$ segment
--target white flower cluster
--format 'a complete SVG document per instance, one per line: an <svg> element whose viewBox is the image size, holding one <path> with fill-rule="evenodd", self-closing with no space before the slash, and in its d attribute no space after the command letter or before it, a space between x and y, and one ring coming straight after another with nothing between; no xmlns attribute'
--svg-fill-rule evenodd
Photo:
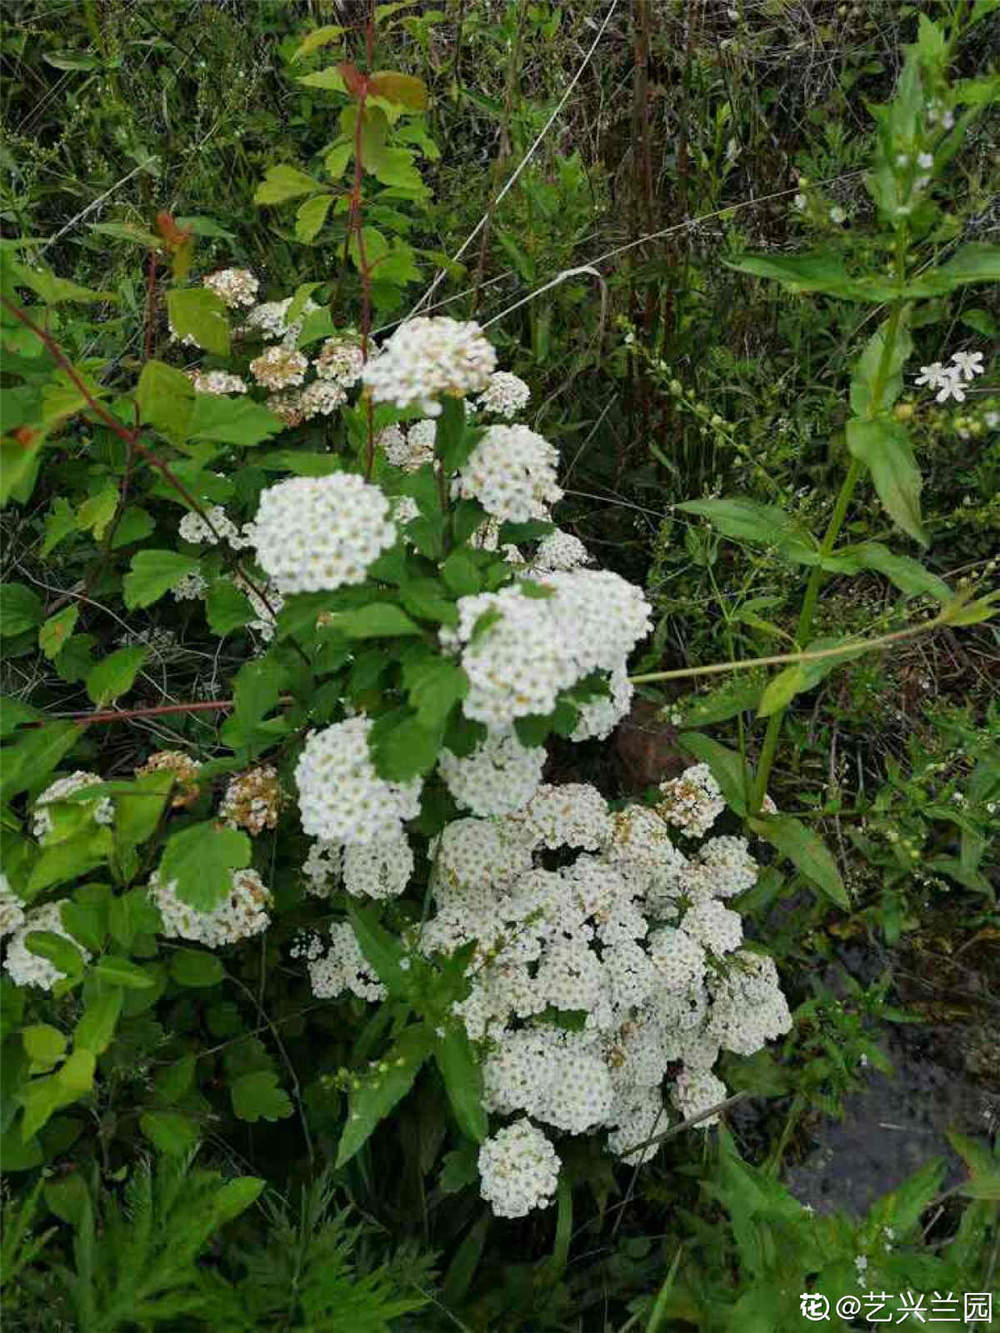
<svg viewBox="0 0 1000 1333"><path fill-rule="evenodd" d="M390 464L411 473L433 460L436 424L433 420L425 419L416 422L406 430L395 424L384 428L376 438L376 443L382 447Z"/></svg>
<svg viewBox="0 0 1000 1333"><path fill-rule="evenodd" d="M0 939L17 931L24 922L26 913L21 899L13 891L6 876L0 871Z"/></svg>
<svg viewBox="0 0 1000 1333"><path fill-rule="evenodd" d="M259 281L253 273L245 269L230 268L216 271L203 277L202 282L205 287L219 296L229 308L254 305L259 288Z"/></svg>
<svg viewBox="0 0 1000 1333"><path fill-rule="evenodd" d="M210 911L200 911L181 901L177 895L175 882L162 883L158 871L152 874L149 885L150 897L160 913L164 935L187 939L214 948L236 943L265 931L269 924L268 908L271 902L271 895L256 872L249 869L232 871L230 892L222 903Z"/></svg>
<svg viewBox="0 0 1000 1333"><path fill-rule="evenodd" d="M520 1114L569 1134L609 1130L609 1149L629 1161L648 1160L656 1147L634 1150L667 1122L660 1085L671 1065L681 1066L669 1091L673 1105L691 1117L725 1099L726 1089L711 1071L721 1049L748 1054L791 1027L773 960L742 947L742 920L721 901L732 895L734 866L743 884L755 868L742 839L713 839L692 862L672 844L667 824L654 810L636 805L611 816L596 790L578 787L541 788L525 810L504 818L459 820L446 828L437 843L432 884L437 910L415 936L421 951L450 953L473 940L477 949L468 967L469 995L454 1007L474 1041L487 1041L484 1080L487 1109L502 1116ZM589 848L556 872L533 864L543 849L559 845ZM570 1031L547 1020L551 1011L580 1014L583 1027Z"/></svg>
<svg viewBox="0 0 1000 1333"><path fill-rule="evenodd" d="M376 356L364 368L363 379L375 401L390 402L400 410L416 404L430 417L441 415L440 398L444 396L462 397L485 389L495 365L496 352L477 323L436 317L416 317L400 325Z"/></svg>
<svg viewBox="0 0 1000 1333"><path fill-rule="evenodd" d="M544 537L540 542L531 564L533 571L552 572L562 570L571 570L591 563L591 557L585 545L573 535L558 529Z"/></svg>
<svg viewBox="0 0 1000 1333"><path fill-rule="evenodd" d="M703 837L725 808L725 803L719 786L707 764L699 764L689 768L679 777L660 784L661 799L656 808L665 820L691 837Z"/></svg>
<svg viewBox="0 0 1000 1333"><path fill-rule="evenodd" d="M295 770L302 827L306 834L330 842L348 844L369 844L401 833L402 823L418 815L422 782L419 778L403 783L388 782L377 775L369 752L368 737L372 722L360 715L309 735Z"/></svg>
<svg viewBox="0 0 1000 1333"><path fill-rule="evenodd" d="M534 1209L548 1207L556 1190L560 1162L554 1148L545 1135L524 1117L485 1140L479 1152L478 1159L482 1197L491 1204L494 1215L511 1218L522 1217Z"/></svg>
<svg viewBox="0 0 1000 1333"><path fill-rule="evenodd" d="M342 877L345 890L354 897L386 898L398 896L404 891L414 871L414 857L404 830L400 830L367 843L347 843L342 852Z"/></svg>
<svg viewBox="0 0 1000 1333"><path fill-rule="evenodd" d="M264 764L233 776L228 785L219 809L219 816L232 828L243 827L253 836L259 835L265 828L272 829L276 827L282 797L276 768Z"/></svg>
<svg viewBox="0 0 1000 1333"><path fill-rule="evenodd" d="M521 744L512 728L500 728L489 733L485 741L469 756L461 758L446 750L442 751L438 764L442 778L458 804L481 816L510 813L525 805L539 786L546 755L544 747L526 747Z"/></svg>
<svg viewBox="0 0 1000 1333"><path fill-rule="evenodd" d="M298 396L298 405L304 419L311 419L317 416L329 416L346 401L346 393L340 384L331 380L316 380L305 388Z"/></svg>
<svg viewBox="0 0 1000 1333"><path fill-rule="evenodd" d="M316 374L322 379L336 382L343 390L352 387L360 378L364 365L364 356L361 346L355 339L348 336L340 335L325 340L314 362Z"/></svg>
<svg viewBox="0 0 1000 1333"><path fill-rule="evenodd" d="M979 352L958 352L953 355L948 365L936 362L921 367L921 372L915 381L916 385L938 390L936 397L937 402L942 403L951 398L961 403L966 397L964 384L971 382L985 371L983 354Z"/></svg>
<svg viewBox="0 0 1000 1333"><path fill-rule="evenodd" d="M257 517L247 530L259 563L283 594L335 588L364 581L369 565L396 540L396 528L388 518L390 503L380 489L352 473L341 472L321 477L292 477L262 492Z"/></svg>
<svg viewBox="0 0 1000 1333"><path fill-rule="evenodd" d="M68 940L77 947L86 962L90 957L89 952L73 938L62 922L61 909L70 900L59 900L28 911L7 944L4 968L16 986L33 986L49 990L66 975L50 961L29 951L25 938L32 932L50 932Z"/></svg>
<svg viewBox="0 0 1000 1333"><path fill-rule="evenodd" d="M461 648L461 663L471 684L463 705L466 716L499 728L522 716L551 713L560 693L594 671L620 672L635 643L649 630L650 608L640 590L609 571L576 571L557 572L545 578L538 596L515 586L458 600L458 629L441 631L444 646Z"/></svg>
<svg viewBox="0 0 1000 1333"><path fill-rule="evenodd" d="M589 739L606 739L619 722L630 710L634 693L633 687L628 678L627 666L623 663L609 673L608 686L610 693L589 699L580 704L577 724L570 738L576 743Z"/></svg>
<svg viewBox="0 0 1000 1333"><path fill-rule="evenodd" d="M227 395L232 393L245 394L248 390L247 384L241 377L222 370L203 371L198 369L187 372L196 392L218 396Z"/></svg>
<svg viewBox="0 0 1000 1333"><path fill-rule="evenodd" d="M292 303L292 296L283 300L259 304L248 313L246 325L239 332L244 335L251 333L259 333L265 341L283 340L287 344L293 347L302 329L305 317L319 309L316 303L308 299L296 320L289 324L287 320L287 314Z"/></svg>
<svg viewBox="0 0 1000 1333"><path fill-rule="evenodd" d="M44 789L36 799L32 822L32 833L34 837L42 839L52 832L54 825L51 811L46 806L63 800L72 794L89 786L100 784L102 780L98 775L88 771L78 770L67 776L57 779ZM111 825L114 819L114 807L111 797L103 796L91 802L72 803L76 809L87 812L99 825Z"/></svg>
<svg viewBox="0 0 1000 1333"><path fill-rule="evenodd" d="M478 500L486 511L504 521L521 522L548 516L550 506L564 494L556 483L558 451L541 436L522 425L511 426L499 425L487 429L460 470L453 486L453 494Z"/></svg>
<svg viewBox="0 0 1000 1333"><path fill-rule="evenodd" d="M249 368L256 382L267 389L280 390L303 384L308 364L307 358L291 346L283 344L267 348L262 354L251 361Z"/></svg>
<svg viewBox="0 0 1000 1333"><path fill-rule="evenodd" d="M182 540L194 544L217 544L221 539L238 549L245 544L236 525L226 514L222 506L217 505L205 510L205 518L193 511L188 511L181 519L178 526L178 534Z"/></svg>
<svg viewBox="0 0 1000 1333"><path fill-rule="evenodd" d="M490 375L486 389L478 399L476 405L479 410L510 419L529 402L531 395L529 386L518 376L510 372L497 371Z"/></svg>
<svg viewBox="0 0 1000 1333"><path fill-rule="evenodd" d="M174 584L170 591L175 600L198 600L205 596L208 586L204 576L197 569L186 574Z"/></svg>
<svg viewBox="0 0 1000 1333"><path fill-rule="evenodd" d="M347 991L366 1001L375 1002L386 998L387 992L362 952L350 925L347 921L334 923L329 928L330 946L325 952L319 936L308 938L292 948L292 956L305 958L313 995L318 998L333 998Z"/></svg>

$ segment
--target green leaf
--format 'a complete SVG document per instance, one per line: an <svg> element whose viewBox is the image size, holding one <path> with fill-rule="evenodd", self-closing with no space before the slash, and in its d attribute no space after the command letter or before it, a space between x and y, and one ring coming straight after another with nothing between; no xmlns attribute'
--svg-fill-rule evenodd
<svg viewBox="0 0 1000 1333"><path fill-rule="evenodd" d="M0 589L0 635L12 637L25 632L40 624L44 617L44 607L41 599L35 591L25 585L16 583L4 583Z"/></svg>
<svg viewBox="0 0 1000 1333"><path fill-rule="evenodd" d="M46 518L45 530L46 534L41 550L41 556L46 556L62 541L68 536L78 531L78 524L73 508L63 496L54 499L52 509Z"/></svg>
<svg viewBox="0 0 1000 1333"><path fill-rule="evenodd" d="M435 432L435 453L447 472L455 471L465 463L476 441L476 433L467 426L464 399L447 395L443 398Z"/></svg>
<svg viewBox="0 0 1000 1333"><path fill-rule="evenodd" d="M837 905L850 912L850 902L834 858L818 834L801 821L790 815L776 814L753 816L748 821L750 827L790 860L803 875L819 888Z"/></svg>
<svg viewBox="0 0 1000 1333"><path fill-rule="evenodd" d="M286 429L282 421L262 405L243 397L232 398L220 395L196 394L193 412L188 426L188 438L192 441L204 440L212 443L229 444L247 447L259 444Z"/></svg>
<svg viewBox="0 0 1000 1333"><path fill-rule="evenodd" d="M292 62L300 60L322 46L327 45L343 36L345 29L339 25L326 25L312 31L305 38L292 56Z"/></svg>
<svg viewBox="0 0 1000 1333"><path fill-rule="evenodd" d="M102 988L90 994L74 1032L74 1045L101 1054L107 1049L113 1039L123 1002L123 991L115 986Z"/></svg>
<svg viewBox="0 0 1000 1333"><path fill-rule="evenodd" d="M678 736L679 743L698 760L707 764L720 787L727 803L737 814L744 815L747 809L746 793L751 776L739 754L728 749L709 737L697 732L685 732Z"/></svg>
<svg viewBox="0 0 1000 1333"><path fill-rule="evenodd" d="M370 745L377 774L390 781L407 781L430 771L436 762L442 742L442 726L427 727L415 715L403 716L400 720L398 714L390 714L376 720L370 735Z"/></svg>
<svg viewBox="0 0 1000 1333"><path fill-rule="evenodd" d="M912 341L907 327L909 315L904 314L898 324L888 357L886 357L886 343L891 326L888 320L879 326L866 345L854 368L850 390L851 409L856 416L872 419L885 412L898 398L903 386L902 369L912 350Z"/></svg>
<svg viewBox="0 0 1000 1333"><path fill-rule="evenodd" d="M44 889L79 877L107 861L112 851L112 840L110 830L105 827L95 827L87 825L72 835L46 847L33 865L28 882L29 890L33 896Z"/></svg>
<svg viewBox="0 0 1000 1333"><path fill-rule="evenodd" d="M310 176L287 163L268 168L264 181L258 186L254 196L254 202L259 205L270 205L284 202L291 199L314 193L323 187Z"/></svg>
<svg viewBox="0 0 1000 1333"><path fill-rule="evenodd" d="M689 501L675 506L677 510L705 517L719 531L731 539L763 544L800 563L815 564L818 558L816 544L810 533L782 509L743 498L735 497L726 499Z"/></svg>
<svg viewBox="0 0 1000 1333"><path fill-rule="evenodd" d="M364 168L376 177L380 183L387 186L410 190L420 190L423 186L423 181L415 164L413 151L404 148L390 147L382 143L369 146L364 155Z"/></svg>
<svg viewBox="0 0 1000 1333"><path fill-rule="evenodd" d="M155 979L141 966L121 957L107 956L98 961L94 968L94 975L111 985L130 990L151 989L155 984Z"/></svg>
<svg viewBox="0 0 1000 1333"><path fill-rule="evenodd" d="M210 911L216 908L231 891L233 870L247 868L251 859L251 842L244 832L207 820L170 835L164 850L159 871L162 884L174 882L177 895L181 901L200 911Z"/></svg>
<svg viewBox="0 0 1000 1333"><path fill-rule="evenodd" d="M37 1132L66 1101L64 1092L54 1075L33 1079L20 1093L20 1100L24 1108L21 1129L22 1141L26 1145Z"/></svg>
<svg viewBox="0 0 1000 1333"><path fill-rule="evenodd" d="M205 601L208 624L214 634L221 636L245 625L256 617L246 596L227 578L218 578L210 584Z"/></svg>
<svg viewBox="0 0 1000 1333"><path fill-rule="evenodd" d="M140 645L124 647L115 651L92 668L86 678L86 688L91 701L99 707L117 698L131 689L140 668L147 655L147 649Z"/></svg>
<svg viewBox="0 0 1000 1333"><path fill-rule="evenodd" d="M116 511L119 499L119 492L117 486L109 485L82 503L77 512L77 524L81 530L92 531L95 538L101 540Z"/></svg>
<svg viewBox="0 0 1000 1333"><path fill-rule="evenodd" d="M305 244L312 243L322 228L335 196L329 192L308 199L300 205L296 213L295 234L297 240Z"/></svg>
<svg viewBox="0 0 1000 1333"><path fill-rule="evenodd" d="M812 255L747 256L735 261L726 261L726 266L738 271L777 281L786 289L794 293L818 292L847 299L872 303L880 303L898 296L899 290L896 285L884 281L856 280L848 274L840 257L832 254Z"/></svg>
<svg viewBox="0 0 1000 1333"><path fill-rule="evenodd" d="M846 435L849 452L869 467L876 491L885 510L901 529L923 545L928 544L921 522L920 509L921 477L906 430L899 421L883 419L870 420L854 419L847 422Z"/></svg>
<svg viewBox="0 0 1000 1333"><path fill-rule="evenodd" d="M230 1093L234 1114L241 1120L255 1122L261 1119L275 1121L292 1115L294 1109L290 1097L278 1084L277 1076L273 1071L261 1070L243 1075L230 1085Z"/></svg>
<svg viewBox="0 0 1000 1333"><path fill-rule="evenodd" d="M363 954L393 999L406 999L412 994L413 986L411 977L401 964L405 951L396 936L385 930L379 923L373 910L353 904L348 907L348 918Z"/></svg>
<svg viewBox="0 0 1000 1333"><path fill-rule="evenodd" d="M64 936L50 931L29 931L25 937L25 944L29 952L47 960L65 977L76 978L82 975L84 968L84 960L79 948Z"/></svg>
<svg viewBox="0 0 1000 1333"><path fill-rule="evenodd" d="M303 312L310 297L322 284L318 282L309 282L297 285L289 306L285 313L284 319L285 327L289 327L297 321Z"/></svg>
<svg viewBox="0 0 1000 1333"><path fill-rule="evenodd" d="M48 619L40 629L38 636L39 646L46 657L51 661L59 654L72 634L79 616L79 607L72 605Z"/></svg>
<svg viewBox="0 0 1000 1333"><path fill-rule="evenodd" d="M194 407L195 390L192 382L184 373L157 360L150 360L143 367L136 390L136 401L139 407L141 420L175 440L184 440Z"/></svg>
<svg viewBox="0 0 1000 1333"><path fill-rule="evenodd" d="M266 1183L263 1179L254 1177L239 1177L226 1182L212 1200L213 1231L241 1214L259 1197Z"/></svg>
<svg viewBox="0 0 1000 1333"><path fill-rule="evenodd" d="M135 779L124 789L114 793L115 812L115 839L119 852L133 848L146 841L157 828L165 804L173 785L173 774L169 771L155 771Z"/></svg>
<svg viewBox="0 0 1000 1333"><path fill-rule="evenodd" d="M145 888L138 886L123 894L112 898L109 904L109 931L112 939L124 949L130 949L136 936L140 934L155 934L161 927L159 915Z"/></svg>
<svg viewBox="0 0 1000 1333"><path fill-rule="evenodd" d="M126 608L132 610L148 606L156 602L187 575L198 569L198 559L167 550L153 550L147 549L134 553L129 572L124 578L123 594Z"/></svg>
<svg viewBox="0 0 1000 1333"><path fill-rule="evenodd" d="M368 1139L377 1126L409 1091L421 1067L433 1048L435 1036L421 1024L405 1029L374 1070L357 1078L350 1092L348 1116L340 1141L335 1165L337 1170L353 1157Z"/></svg>
<svg viewBox="0 0 1000 1333"><path fill-rule="evenodd" d="M167 311L172 332L179 340L189 336L202 349L222 357L228 356L230 349L230 335L225 304L215 293L204 287L194 288L172 288L167 291Z"/></svg>
<svg viewBox="0 0 1000 1333"><path fill-rule="evenodd" d="M336 614L332 618L332 626L339 633L351 639L358 639L421 634L420 626L407 615L398 605L388 602L378 602Z"/></svg>
<svg viewBox="0 0 1000 1333"><path fill-rule="evenodd" d="M28 1026L22 1029L21 1035L24 1049L34 1067L34 1072L46 1072L55 1066L62 1058L66 1050L67 1040L64 1034L51 1025L42 1023Z"/></svg>
<svg viewBox="0 0 1000 1333"><path fill-rule="evenodd" d="M906 595L913 596L928 594L943 605L950 601L954 594L945 581L925 568L920 562L908 556L895 553L880 542L866 542L855 546L847 547L833 553L829 560L838 568L853 573L860 569L873 569L882 574ZM829 561L824 567L831 567Z"/></svg>
<svg viewBox="0 0 1000 1333"><path fill-rule="evenodd" d="M945 283L944 290L952 290L963 285L983 282L988 283L1000 282L1000 246L977 242L965 245L948 261L933 273L933 279Z"/></svg>
<svg viewBox="0 0 1000 1333"><path fill-rule="evenodd" d="M482 1071L464 1027L455 1027L450 1029L445 1037L438 1041L435 1051L436 1060L444 1081L450 1104L462 1133L476 1142L483 1142L489 1131L489 1120L483 1105L483 1084Z"/></svg>
<svg viewBox="0 0 1000 1333"><path fill-rule="evenodd" d="M173 953L170 964L170 975L181 986L192 988L206 988L214 986L223 980L225 974L223 966L219 959L209 952L189 949L179 949Z"/></svg>
<svg viewBox="0 0 1000 1333"><path fill-rule="evenodd" d="M199 1132L196 1124L190 1117L174 1111L152 1111L143 1113L138 1120L142 1132L157 1150L170 1156L184 1157L194 1148L199 1138Z"/></svg>
<svg viewBox="0 0 1000 1333"><path fill-rule="evenodd" d="M37 785L52 772L65 754L76 743L84 729L69 721L58 721L45 724L18 736L15 742L3 748L0 769L0 801L6 801L19 793Z"/></svg>
<svg viewBox="0 0 1000 1333"><path fill-rule="evenodd" d="M451 553L441 565L441 575L449 589L457 596L474 595L482 590L482 577L479 566L469 551L460 548Z"/></svg>
<svg viewBox="0 0 1000 1333"><path fill-rule="evenodd" d="M347 89L342 76L338 67L331 66L304 76L300 76L296 81L305 86L318 88L327 91L346 93Z"/></svg>
<svg viewBox="0 0 1000 1333"><path fill-rule="evenodd" d="M812 662L795 663L777 674L769 683L762 694L758 712L760 717L769 716L785 706L798 694L814 687L840 666L863 655L868 650L862 643L853 650L834 657ZM852 641L847 638L827 638L813 640L806 647L806 652L818 652L846 645Z"/></svg>
<svg viewBox="0 0 1000 1333"><path fill-rule="evenodd" d="M412 668L404 667L403 679L410 704L416 711L417 721L431 732L443 725L456 702L465 696L468 690L468 680L463 669L452 659L435 656L428 661L422 662Z"/></svg>
<svg viewBox="0 0 1000 1333"><path fill-rule="evenodd" d="M123 222L110 222L108 223L88 224L88 228L93 232L138 244L150 249L158 250L163 242L151 232L133 223Z"/></svg>
<svg viewBox="0 0 1000 1333"><path fill-rule="evenodd" d="M422 80L413 76L393 71L378 71L368 78L368 89L370 94L384 98L388 101L414 111L425 111L429 104L428 92L426 86Z"/></svg>
<svg viewBox="0 0 1000 1333"><path fill-rule="evenodd" d="M155 527L155 522L147 511L137 506L129 506L123 512L114 531L111 544L113 551L143 539L152 533Z"/></svg>

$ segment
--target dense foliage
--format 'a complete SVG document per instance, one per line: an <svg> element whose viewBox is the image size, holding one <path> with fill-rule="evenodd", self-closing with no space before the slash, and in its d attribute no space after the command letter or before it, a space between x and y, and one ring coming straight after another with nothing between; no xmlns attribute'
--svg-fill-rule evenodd
<svg viewBox="0 0 1000 1333"><path fill-rule="evenodd" d="M824 1300L843 1329L881 1292L935 1295L927 1326L953 1322L951 1293L996 1294L1000 1248L996 1012L1000 795L996 573L1000 508L1000 394L997 390L1000 5L991 0L912 4L528 4L70 4L13 3L5 17L0 266L2 581L2 1298L11 1329L795 1329ZM951 1023L986 1110L869 1207L845 1197L813 1212L783 1175L877 1070L891 1072L890 1030Z"/></svg>

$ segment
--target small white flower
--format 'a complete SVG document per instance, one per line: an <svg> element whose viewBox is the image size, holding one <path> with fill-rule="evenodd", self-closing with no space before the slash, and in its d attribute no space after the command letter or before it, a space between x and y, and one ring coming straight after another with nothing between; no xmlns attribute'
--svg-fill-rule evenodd
<svg viewBox="0 0 1000 1333"><path fill-rule="evenodd" d="M946 367L946 373L936 397L938 403L946 402L950 397L959 402L965 401L966 395L961 380L961 372L958 366Z"/></svg>
<svg viewBox="0 0 1000 1333"><path fill-rule="evenodd" d="M982 352L958 352L953 354L952 359L953 363L965 381L972 381L975 377L984 373L983 356Z"/></svg>
<svg viewBox="0 0 1000 1333"><path fill-rule="evenodd" d="M926 170L933 168L934 164L934 159L933 154L925 153L918 154L917 163L921 169Z"/></svg>
<svg viewBox="0 0 1000 1333"><path fill-rule="evenodd" d="M846 212L841 206L835 205L829 212L830 221L838 225L842 223L846 220Z"/></svg>
<svg viewBox="0 0 1000 1333"><path fill-rule="evenodd" d="M925 385L932 388L937 388L944 384L949 377L949 372L941 362L934 362L920 367L920 375L914 380L917 386Z"/></svg>

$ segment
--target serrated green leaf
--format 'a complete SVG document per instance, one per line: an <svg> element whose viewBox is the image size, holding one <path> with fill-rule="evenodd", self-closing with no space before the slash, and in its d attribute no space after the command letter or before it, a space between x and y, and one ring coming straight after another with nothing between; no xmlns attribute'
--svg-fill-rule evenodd
<svg viewBox="0 0 1000 1333"><path fill-rule="evenodd" d="M179 985L190 988L206 988L216 985L223 980L225 974L223 964L210 952L187 949L179 949L173 953L170 963L170 975Z"/></svg>
<svg viewBox="0 0 1000 1333"><path fill-rule="evenodd" d="M322 228L334 199L333 193L323 193L308 199L300 205L296 213L295 230L296 239L305 244L312 243Z"/></svg>
<svg viewBox="0 0 1000 1333"><path fill-rule="evenodd" d="M280 203L307 194L312 194L321 189L321 184L307 174L288 164L281 164L268 168L264 181L258 186L254 196L254 202L259 205L268 205Z"/></svg>
<svg viewBox="0 0 1000 1333"><path fill-rule="evenodd" d="M332 627L348 638L355 639L417 635L421 633L420 626L407 615L398 605L388 602L379 602L360 607L353 610L337 613L332 618Z"/></svg>
<svg viewBox="0 0 1000 1333"><path fill-rule="evenodd" d="M284 430L285 424L264 406L243 397L229 397L221 395L196 394L193 411L188 426L188 440L252 447L259 444Z"/></svg>
<svg viewBox="0 0 1000 1333"><path fill-rule="evenodd" d="M191 337L197 346L218 356L227 357L230 350L230 333L226 315L226 308L221 298L207 288L170 288L167 293L167 310L171 330L178 339Z"/></svg>
<svg viewBox="0 0 1000 1333"><path fill-rule="evenodd" d="M86 678L86 688L91 701L98 706L102 706L128 692L132 687L148 651L141 644L118 649L93 667Z"/></svg>
<svg viewBox="0 0 1000 1333"><path fill-rule="evenodd" d="M170 1156L184 1157L193 1149L199 1138L198 1126L190 1117L174 1111L150 1111L142 1114L139 1118L139 1124L142 1132L157 1150Z"/></svg>
<svg viewBox="0 0 1000 1333"><path fill-rule="evenodd" d="M11 637L25 632L40 624L44 617L44 607L41 599L35 591L25 585L16 583L5 583L0 586L0 635Z"/></svg>
<svg viewBox="0 0 1000 1333"><path fill-rule="evenodd" d="M430 771L436 762L442 743L442 726L426 727L415 715L398 717L390 714L376 720L370 735L370 744L377 774L389 781L407 781Z"/></svg>
<svg viewBox="0 0 1000 1333"><path fill-rule="evenodd" d="M222 636L245 625L255 618L254 612L246 596L228 578L218 578L210 584L205 600L206 614L209 626L213 633Z"/></svg>
<svg viewBox="0 0 1000 1333"><path fill-rule="evenodd" d="M136 401L139 407L141 420L175 440L184 440L194 407L195 391L192 381L184 373L157 360L150 360L143 367L136 390Z"/></svg>
<svg viewBox="0 0 1000 1333"><path fill-rule="evenodd" d="M174 883L178 899L201 912L216 909L232 889L232 871L248 867L251 859L251 845L247 834L212 821L206 821L188 827L171 835L165 846L159 870L161 883Z"/></svg>
<svg viewBox="0 0 1000 1333"><path fill-rule="evenodd" d="M368 1139L377 1126L409 1091L421 1067L433 1048L434 1034L422 1025L405 1029L373 1071L368 1071L357 1079L358 1087L351 1087L347 1119L340 1141L335 1165L337 1170L353 1157Z"/></svg>
<svg viewBox="0 0 1000 1333"><path fill-rule="evenodd" d="M39 630L38 638L39 646L46 657L51 661L61 652L71 635L79 617L79 608L75 605L71 605L47 620Z"/></svg>
<svg viewBox="0 0 1000 1333"><path fill-rule="evenodd" d="M289 1096L278 1084L277 1076L273 1071L261 1070L243 1075L230 1085L230 1094L234 1113L237 1118L252 1123L262 1119L274 1121L293 1115L293 1105Z"/></svg>
<svg viewBox="0 0 1000 1333"><path fill-rule="evenodd" d="M388 101L414 111L422 111L427 109L429 102L427 88L422 80L414 76L392 71L378 71L368 77L368 90L372 95L384 98Z"/></svg>
<svg viewBox="0 0 1000 1333"><path fill-rule="evenodd" d="M199 562L196 557L186 556L167 550L147 550L138 551L133 555L129 572L124 578L123 593L126 608L132 610L148 606L156 602L187 575L197 570Z"/></svg>
<svg viewBox="0 0 1000 1333"><path fill-rule="evenodd" d="M309 33L292 56L292 62L300 60L321 47L337 40L343 36L345 29L340 25L325 25Z"/></svg>
<svg viewBox="0 0 1000 1333"><path fill-rule="evenodd" d="M49 1024L42 1023L30 1025L22 1029L21 1036L24 1049L34 1068L32 1072L46 1072L54 1067L62 1058L66 1050L67 1040L64 1034Z"/></svg>

